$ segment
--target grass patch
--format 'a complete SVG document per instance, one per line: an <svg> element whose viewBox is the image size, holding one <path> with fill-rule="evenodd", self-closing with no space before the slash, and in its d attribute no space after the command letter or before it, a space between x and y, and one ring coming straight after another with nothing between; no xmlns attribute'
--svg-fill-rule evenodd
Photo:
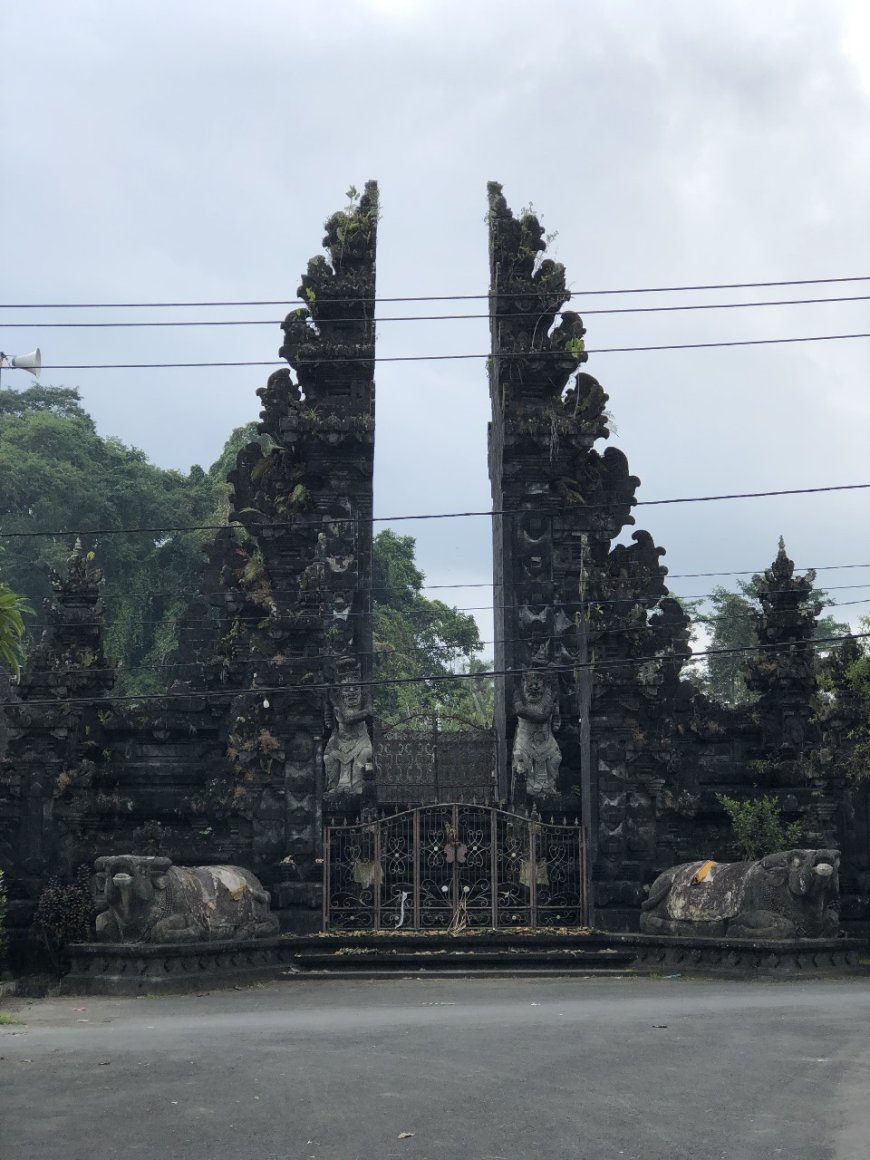
<svg viewBox="0 0 870 1160"><path fill-rule="evenodd" d="M10 1014L5 1012L0 1012L0 1025L7 1025L20 1024L22 1021Z"/></svg>

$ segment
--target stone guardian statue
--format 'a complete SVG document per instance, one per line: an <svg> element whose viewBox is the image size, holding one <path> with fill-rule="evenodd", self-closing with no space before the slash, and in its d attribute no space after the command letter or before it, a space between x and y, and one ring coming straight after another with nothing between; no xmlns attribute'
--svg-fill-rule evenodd
<svg viewBox="0 0 870 1160"><path fill-rule="evenodd" d="M371 700L360 685L360 669L358 663L349 657L339 662L338 681L330 690L327 699L326 722L331 731L324 751L324 761L326 776L326 789L328 793L340 792L361 793L363 789L364 771L373 762L373 749L367 721L372 712Z"/></svg>
<svg viewBox="0 0 870 1160"><path fill-rule="evenodd" d="M545 797L557 794L556 780L561 763L561 751L554 735L561 725L557 702L550 682L546 674L538 670L531 670L523 674L520 687L515 694L514 708L517 718L517 726L513 748L512 765L514 784L524 781L527 793L534 797Z"/></svg>

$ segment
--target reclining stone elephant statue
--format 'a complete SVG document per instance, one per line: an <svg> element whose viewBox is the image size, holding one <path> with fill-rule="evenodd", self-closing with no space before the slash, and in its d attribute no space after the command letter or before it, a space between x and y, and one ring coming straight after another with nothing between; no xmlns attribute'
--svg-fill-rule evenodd
<svg viewBox="0 0 870 1160"><path fill-rule="evenodd" d="M96 919L96 936L99 941L131 943L164 943L198 941L239 940L275 936L279 929L277 918L269 911L270 895L253 874L242 868L227 865L176 867L169 858L131 855L99 857L95 863L99 912Z"/></svg>
<svg viewBox="0 0 870 1160"><path fill-rule="evenodd" d="M682 936L757 939L832 938L838 935L839 921L838 851L829 849L794 849L775 853L754 862L718 863L711 861L682 864L665 871L653 883L641 908L640 928L643 933Z"/></svg>

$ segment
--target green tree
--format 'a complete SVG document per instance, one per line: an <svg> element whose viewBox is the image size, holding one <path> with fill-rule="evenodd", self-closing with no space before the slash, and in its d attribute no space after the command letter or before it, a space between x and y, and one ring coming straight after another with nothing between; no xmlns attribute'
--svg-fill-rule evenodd
<svg viewBox="0 0 870 1160"><path fill-rule="evenodd" d="M203 547L215 534L209 528L187 532L175 530L194 525L221 525L227 520L229 489L226 478L240 448L258 437L256 422L234 429L216 462L206 471L195 465L186 473L154 467L140 450L98 434L75 389L36 386L24 391L0 390L0 529L4 532L92 531L81 540L106 575L107 654L119 660L119 691L132 694L158 692L188 674L169 663L177 643L177 622L199 585ZM463 718L491 724L492 679L432 680L463 670L472 675L484 667L477 657L481 644L475 619L443 603L422 596L424 576L415 563L415 540L386 531L375 539L373 609L377 676L387 679L413 678L412 683L378 686L375 699L378 714L384 721L431 711ZM6 574L10 587L36 608L50 593L46 577L51 566L63 574L73 539L69 534L9 537ZM8 611L6 624L20 624L20 607ZM154 529L143 533L120 532L127 527ZM3 644L0 653L12 665Z"/></svg>
<svg viewBox="0 0 870 1160"><path fill-rule="evenodd" d="M15 593L5 584L0 581L0 661L12 671L14 677L18 677L24 652L23 643L25 628L23 613L30 611L26 601Z"/></svg>
<svg viewBox="0 0 870 1160"><path fill-rule="evenodd" d="M227 448L211 472L194 465L188 473L158 468L139 450L98 434L75 389L36 386L24 391L0 390L0 527L4 533L88 530L82 538L84 550L93 552L106 577L105 599L108 613L107 653L120 659L119 690L129 693L158 691L169 686L174 674L166 665L175 644L175 622L195 590L202 561L202 548L213 532L173 530L194 525L221 523L226 517L227 486L220 472L231 453ZM6 581L34 608L49 595L47 573L51 566L63 574L72 539L69 534L7 538ZM229 442L247 441L251 428L239 428ZM120 532L121 528L150 528L150 532Z"/></svg>
<svg viewBox="0 0 870 1160"><path fill-rule="evenodd" d="M854 780L861 781L870 778L870 655L866 639L860 640L850 637L838 650L829 657L830 669L841 668L840 679L829 683L834 701L829 710L832 716L844 715L850 725L847 736L848 749L841 759L847 775ZM861 617L862 632L870 632L870 616Z"/></svg>
<svg viewBox="0 0 870 1160"><path fill-rule="evenodd" d="M709 596L709 611L695 613L698 622L706 626L710 634L707 652L705 671L694 678L710 697L726 705L735 706L751 703L758 698L746 687L745 668L748 652L728 651L752 649L759 644L756 623L758 609L756 598L761 577L757 575L748 581L738 581L738 592L718 585ZM848 632L848 625L830 614L816 618L814 638L820 640L843 635ZM809 599L819 600L830 607L833 603L823 590L813 589Z"/></svg>
<svg viewBox="0 0 870 1160"><path fill-rule="evenodd" d="M8 389L0 390L0 416L14 416L20 418L32 413L44 412L65 418L72 418L80 420L92 430L95 429L93 421L81 405L79 391L74 388L53 387L44 385L34 385L23 391Z"/></svg>
<svg viewBox="0 0 870 1160"><path fill-rule="evenodd" d="M747 688L744 676L746 652L729 652L728 650L751 648L758 644L754 608L744 593L730 591L722 586L717 586L710 595L710 610L698 617L710 630L704 687L710 697L724 704L734 706L748 703L757 698Z"/></svg>
<svg viewBox="0 0 870 1160"><path fill-rule="evenodd" d="M448 728L451 716L469 719L488 726L491 722L491 678L481 677L475 680L438 680L425 678L447 677L463 669L471 673L484 667L475 656L482 646L475 618L440 601L427 599L422 593L425 576L416 565L414 537L398 535L387 528L375 537L373 548L373 618L376 680L408 679L408 683L375 685L374 712L381 721L394 722L413 714L436 713L443 715Z"/></svg>
<svg viewBox="0 0 870 1160"><path fill-rule="evenodd" d="M220 455L208 470L208 476L212 484L220 506L220 513L226 519L230 489L226 479L229 473L235 466L237 454L245 446L258 440L258 421L252 421L234 429L226 441Z"/></svg>
<svg viewBox="0 0 870 1160"><path fill-rule="evenodd" d="M735 841L744 860L751 861L779 851L797 848L804 839L803 828L800 822L784 823L777 799L771 795L742 801L717 793L717 800L727 813L730 820Z"/></svg>

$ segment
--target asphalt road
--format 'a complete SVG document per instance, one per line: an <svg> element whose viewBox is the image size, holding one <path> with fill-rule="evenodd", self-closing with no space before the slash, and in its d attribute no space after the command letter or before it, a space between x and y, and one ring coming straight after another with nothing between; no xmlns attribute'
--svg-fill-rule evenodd
<svg viewBox="0 0 870 1160"><path fill-rule="evenodd" d="M677 979L293 979L261 987L185 998L5 1000L3 1011L23 1022L0 1026L0 1157L4 1160L122 1160L141 1157L174 1160L583 1160L868 1160L870 1146L870 979L793 983L712 982Z"/></svg>

